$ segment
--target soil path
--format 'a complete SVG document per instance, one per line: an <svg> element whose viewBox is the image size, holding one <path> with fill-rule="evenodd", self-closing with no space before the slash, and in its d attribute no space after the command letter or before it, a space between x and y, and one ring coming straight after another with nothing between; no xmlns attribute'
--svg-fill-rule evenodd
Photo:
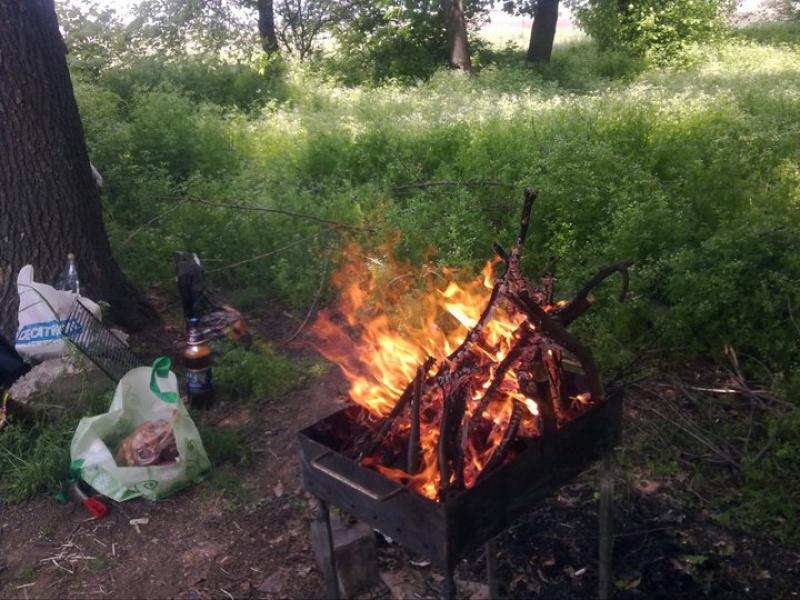
<svg viewBox="0 0 800 600"><path fill-rule="evenodd" d="M247 427L253 456L252 465L228 468L226 478L214 478L158 503L137 500L113 506L107 519L97 522L87 519L87 514L73 505L62 506L45 496L20 505L2 507L0 522L0 598L173 598L230 598L269 597L257 590L264 580L278 572L280 583L272 597L315 598L323 587L309 548L306 499L300 488L298 476L296 432L337 408L336 399L343 386L337 371L331 370L324 378L282 402L217 406L205 418L220 427ZM149 522L136 529L129 521L144 518Z"/></svg>

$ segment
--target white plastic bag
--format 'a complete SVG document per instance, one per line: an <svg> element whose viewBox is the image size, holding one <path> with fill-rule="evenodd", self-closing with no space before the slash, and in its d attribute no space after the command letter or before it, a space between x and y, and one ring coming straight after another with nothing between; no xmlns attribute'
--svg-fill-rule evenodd
<svg viewBox="0 0 800 600"><path fill-rule="evenodd" d="M170 359L161 356L151 366L132 369L120 380L112 402L106 414L81 419L72 440L70 449L71 461L70 471L73 477L82 479L103 495L118 501L123 501L140 496L152 500L161 499L193 483L203 480L209 473L211 466L198 431L187 410L179 398L177 378L170 370ZM165 421L172 424L178 457L175 463L149 466L118 466L115 456L122 441L142 424L154 421Z"/></svg>
<svg viewBox="0 0 800 600"><path fill-rule="evenodd" d="M53 287L33 280L34 270L31 265L26 265L20 270L17 281L19 300L18 320L19 324L14 347L20 355L29 359L42 360L63 356L67 347L64 338L64 331L69 329L70 333L76 335L80 333L80 324L76 322L68 322L68 317L75 303L79 301L98 318L100 318L100 307L90 300L72 292L57 290Z"/></svg>

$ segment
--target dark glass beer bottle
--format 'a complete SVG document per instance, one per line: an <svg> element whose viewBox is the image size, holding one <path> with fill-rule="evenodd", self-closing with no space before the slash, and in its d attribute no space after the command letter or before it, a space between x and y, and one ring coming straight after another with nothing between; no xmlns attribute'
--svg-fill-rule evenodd
<svg viewBox="0 0 800 600"><path fill-rule="evenodd" d="M189 319L187 326L188 343L183 355L189 401L192 408L201 409L209 408L213 402L214 394L212 375L212 364L213 360L212 351L209 345L202 337L198 319Z"/></svg>

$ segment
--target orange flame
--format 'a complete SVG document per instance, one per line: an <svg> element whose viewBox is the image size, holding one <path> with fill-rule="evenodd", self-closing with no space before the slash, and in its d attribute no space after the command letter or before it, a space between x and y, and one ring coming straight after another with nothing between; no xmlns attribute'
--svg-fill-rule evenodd
<svg viewBox="0 0 800 600"><path fill-rule="evenodd" d="M326 358L339 366L350 383L350 398L378 418L387 415L428 356L435 358L438 366L458 347L478 321L492 293L494 262L487 263L480 277L471 277L457 270L426 265L421 269L389 258L387 251L381 256L365 256L357 246L351 246L347 253L350 258L332 278L339 293L338 305L321 311L311 330L313 347ZM470 485L490 457L493 449L501 440L504 429L510 418L514 401L522 403L525 415L521 431L535 431L538 409L534 400L520 392L515 374L509 371L483 415L496 425L489 434L487 448L478 448L470 441L464 467L465 482ZM515 342L514 333L524 318L498 306L473 351L480 365L487 367L477 389L472 389L467 401L466 412L471 415L494 375L497 366ZM383 466L370 459L364 461L392 479L405 482L428 498L436 498L440 475L437 456L440 424L436 421L420 424L421 471L413 475Z"/></svg>

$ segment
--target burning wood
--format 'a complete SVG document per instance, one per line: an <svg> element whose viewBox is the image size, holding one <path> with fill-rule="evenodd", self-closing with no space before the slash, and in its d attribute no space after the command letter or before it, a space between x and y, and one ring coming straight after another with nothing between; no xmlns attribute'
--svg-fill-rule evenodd
<svg viewBox="0 0 800 600"><path fill-rule="evenodd" d="M628 285L627 261L608 266L586 283L571 302L553 303L553 277L544 274L537 285L522 274L519 262L528 231L536 190L526 190L518 238L509 253L496 243L493 248L506 267L496 281L491 275L497 260L485 267L482 280L457 283L458 273L445 269L446 289L434 285L435 270L426 273L434 293L413 296L408 275L398 278L394 263L379 260L366 272L355 263L346 265L333 279L342 292L339 307L323 310L312 328L315 348L340 366L351 383L351 400L366 409L359 425L367 431L349 444L349 456L432 499L442 500L474 485L513 458L534 438L550 435L593 405L605 402L605 393L590 350L565 328L593 305L592 290L615 271L623 274L623 298ZM564 357L575 357L583 373L576 372ZM399 266L407 273L409 265Z"/></svg>

